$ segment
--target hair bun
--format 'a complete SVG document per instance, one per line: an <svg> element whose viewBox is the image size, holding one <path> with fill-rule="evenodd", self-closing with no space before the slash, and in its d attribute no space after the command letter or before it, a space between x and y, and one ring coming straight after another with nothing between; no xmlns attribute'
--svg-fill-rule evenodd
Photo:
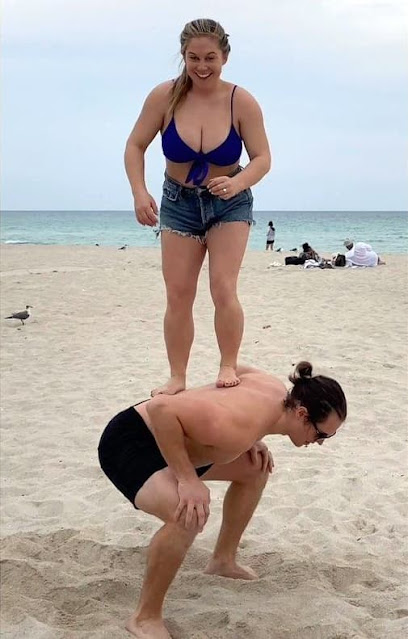
<svg viewBox="0 0 408 639"><path fill-rule="evenodd" d="M311 363L307 361L300 361L296 367L295 372L300 378L311 378L312 374L313 368Z"/></svg>
<svg viewBox="0 0 408 639"><path fill-rule="evenodd" d="M307 361L302 361L297 364L293 374L289 376L289 380L294 384L296 383L296 380L303 379L312 379L312 374L313 368L311 363Z"/></svg>

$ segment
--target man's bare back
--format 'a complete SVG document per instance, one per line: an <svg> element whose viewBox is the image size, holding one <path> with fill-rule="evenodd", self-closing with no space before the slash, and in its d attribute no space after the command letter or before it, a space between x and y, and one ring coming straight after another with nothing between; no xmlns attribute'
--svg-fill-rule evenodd
<svg viewBox="0 0 408 639"><path fill-rule="evenodd" d="M218 388L211 384L185 391L173 396L157 396L135 407L150 429L154 430L153 417L157 406L164 406L176 416L184 432L186 449L194 466L199 466L210 463L229 463L268 433L273 433L273 425L279 420L284 410L283 402L287 394L286 386L277 378L262 371L246 367L239 367L239 374L241 381L240 385L233 388Z"/></svg>

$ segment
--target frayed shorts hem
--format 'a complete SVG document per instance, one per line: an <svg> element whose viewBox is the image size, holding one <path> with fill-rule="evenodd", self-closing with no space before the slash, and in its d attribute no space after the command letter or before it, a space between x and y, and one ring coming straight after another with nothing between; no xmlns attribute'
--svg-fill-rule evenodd
<svg viewBox="0 0 408 639"><path fill-rule="evenodd" d="M228 220L224 221L215 223L206 231L204 235L197 235L191 232L183 231L169 227L165 226L161 226L159 230L159 234L164 231L168 232L173 233L181 237L186 237L191 238L197 241L202 245L206 245L209 231L214 228L219 228L225 224L236 222L241 222L245 223L250 226L254 224L253 220Z"/></svg>

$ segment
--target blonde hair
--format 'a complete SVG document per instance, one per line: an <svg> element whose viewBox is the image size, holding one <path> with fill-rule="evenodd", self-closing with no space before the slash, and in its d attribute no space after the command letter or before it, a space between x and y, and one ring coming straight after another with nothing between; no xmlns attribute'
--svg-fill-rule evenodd
<svg viewBox="0 0 408 639"><path fill-rule="evenodd" d="M219 47L224 55L227 57L231 49L228 39L229 35L225 33L223 27L217 22L211 19L197 19L186 24L180 35L181 53L183 60L188 45L191 39L198 37L212 37L217 40ZM169 106L170 113L174 113L177 106L185 97L192 86L192 82L187 73L185 63L183 69L174 83L172 89Z"/></svg>

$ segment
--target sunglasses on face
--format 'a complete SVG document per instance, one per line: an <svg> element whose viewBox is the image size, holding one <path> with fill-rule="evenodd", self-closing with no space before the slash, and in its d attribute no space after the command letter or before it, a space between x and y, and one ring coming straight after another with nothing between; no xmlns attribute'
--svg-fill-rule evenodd
<svg viewBox="0 0 408 639"><path fill-rule="evenodd" d="M327 439L333 437L336 433L336 432L330 435L320 430L315 422L311 420L309 420L310 422L313 426L316 432L316 440L320 440Z"/></svg>

